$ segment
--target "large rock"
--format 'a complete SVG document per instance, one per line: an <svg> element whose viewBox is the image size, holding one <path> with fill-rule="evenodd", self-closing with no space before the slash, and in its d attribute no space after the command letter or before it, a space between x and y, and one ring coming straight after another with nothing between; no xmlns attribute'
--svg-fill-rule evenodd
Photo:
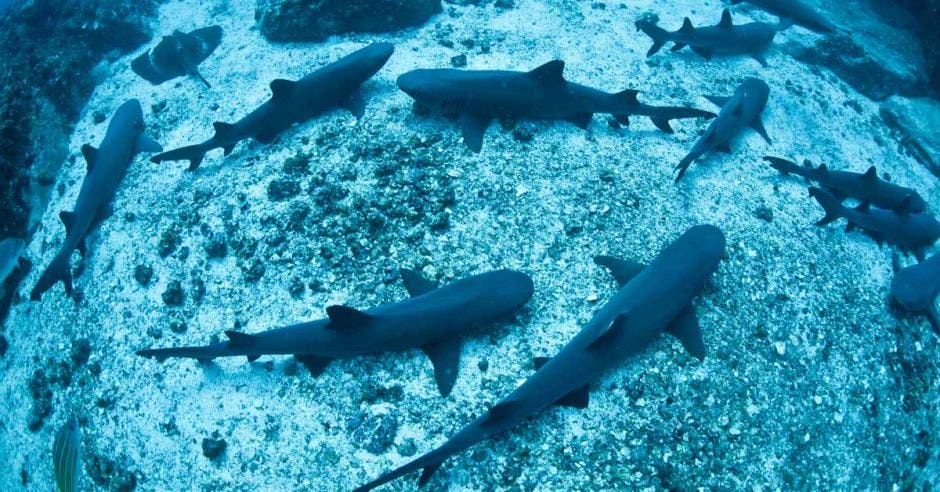
<svg viewBox="0 0 940 492"><path fill-rule="evenodd" d="M331 35L352 32L388 32L421 24L433 15L442 11L441 0L260 0L256 12L262 34L270 40L279 42L302 41L320 41Z"/></svg>
<svg viewBox="0 0 940 492"><path fill-rule="evenodd" d="M895 129L900 135L900 141L910 154L927 167L934 174L940 177L940 135L937 131L940 126L940 102L934 99L928 98L909 99L901 97L892 97L881 106L881 114L887 124Z"/></svg>

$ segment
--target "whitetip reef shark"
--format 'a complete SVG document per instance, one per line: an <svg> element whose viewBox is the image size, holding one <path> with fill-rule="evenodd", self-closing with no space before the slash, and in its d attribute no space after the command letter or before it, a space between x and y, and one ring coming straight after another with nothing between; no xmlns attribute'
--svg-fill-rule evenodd
<svg viewBox="0 0 940 492"><path fill-rule="evenodd" d="M579 334L551 359L538 361L539 367L523 384L436 449L358 488L356 492L368 491L417 470L422 470L418 485L425 485L446 459L490 437L510 429L532 415L554 404L584 407L588 404L588 384L646 348L664 332L675 334L692 355L702 358L706 352L701 331L691 302L716 270L725 250L725 237L715 226L703 225L691 228L665 249L647 266L608 257L600 257L594 260L609 269L621 287L605 305L588 321Z"/></svg>
<svg viewBox="0 0 940 492"><path fill-rule="evenodd" d="M797 24L820 33L831 33L835 31L834 25L809 6L797 0L731 0L731 4L736 5L743 3L751 4L780 18L779 30L786 29L792 25Z"/></svg>
<svg viewBox="0 0 940 492"><path fill-rule="evenodd" d="M446 397L455 383L463 337L510 315L527 303L534 291L532 280L525 273L509 270L498 270L472 276L438 287L413 270L400 270L407 291L412 295L409 299L361 311L347 306L337 305L327 307L328 318L270 330L256 334L227 331L228 341L205 346L149 349L138 351L138 355L163 360L170 357L182 357L208 360L219 357L246 356L251 362L263 355L293 355L309 369L314 376L321 374L332 359L353 357L366 354L420 348L429 356L434 367L436 383L442 395Z"/></svg>
<svg viewBox="0 0 940 492"><path fill-rule="evenodd" d="M270 83L272 95L269 100L235 123L214 122L215 135L202 143L171 150L152 157L151 161L157 163L165 161L189 160L189 171L197 169L208 151L222 147L225 156L229 155L239 141L251 138L264 144L272 143L279 134L292 126L309 120L319 115L338 108L348 109L356 118L361 118L365 111L365 102L361 93L361 86L381 69L394 52L394 46L389 43L373 43L317 70L296 81L277 79Z"/></svg>
<svg viewBox="0 0 940 492"><path fill-rule="evenodd" d="M629 125L629 115L648 116L661 131L673 133L669 120L687 118L712 118L715 113L687 107L656 107L640 103L637 98L639 91L630 89L615 93L609 93L565 80L563 73L565 64L562 60L553 60L527 72L499 70L417 69L398 76L397 83L400 89L414 99L416 103L444 114L458 114L465 145L475 153L481 152L485 131L494 119L565 120L582 129L587 128L595 113L612 114L620 124Z"/></svg>
<svg viewBox="0 0 940 492"><path fill-rule="evenodd" d="M113 213L113 198L131 163L137 154L143 152L159 152L163 148L144 133L145 128L141 106L138 100L131 99L120 106L112 117L101 145L97 149L86 143L81 149L87 164L87 174L83 181L73 211L60 211L60 218L64 225L66 234L65 241L59 252L41 275L30 295L31 300L39 300L42 294L60 280L64 283L65 291L68 296L72 296L71 255L77 248L84 257L85 251L85 238Z"/></svg>

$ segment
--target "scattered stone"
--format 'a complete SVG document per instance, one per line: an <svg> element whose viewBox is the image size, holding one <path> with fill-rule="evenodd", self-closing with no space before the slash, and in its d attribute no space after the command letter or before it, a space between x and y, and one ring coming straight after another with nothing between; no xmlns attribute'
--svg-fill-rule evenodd
<svg viewBox="0 0 940 492"><path fill-rule="evenodd" d="M397 418L390 414L374 415L360 410L347 421L347 431L351 433L351 438L356 446L365 449L369 452L376 455L382 454L393 444L398 428Z"/></svg>
<svg viewBox="0 0 940 492"><path fill-rule="evenodd" d="M179 244L179 238L177 233L172 230L166 230L161 233L158 245L158 252L160 256L165 258L175 251Z"/></svg>
<svg viewBox="0 0 940 492"><path fill-rule="evenodd" d="M259 0L255 15L262 34L271 41L280 42L305 41L320 41L331 35L355 32L389 32L421 24L433 15L442 12L441 0L320 0L311 4L308 0Z"/></svg>
<svg viewBox="0 0 940 492"><path fill-rule="evenodd" d="M202 450L205 457L212 461L216 461L218 459L225 453L227 446L225 439L219 438L217 433L213 433L213 438L203 438L202 443Z"/></svg>
<svg viewBox="0 0 940 492"><path fill-rule="evenodd" d="M168 306L182 306L184 299L184 293L179 280L173 280L168 285L166 289L161 296L164 302Z"/></svg>
<svg viewBox="0 0 940 492"><path fill-rule="evenodd" d="M91 346L90 341L86 338L81 338L72 342L70 354L70 359L72 360L76 367L84 365L89 360L91 352Z"/></svg>
<svg viewBox="0 0 940 492"><path fill-rule="evenodd" d="M450 60L452 66L459 68L467 66L467 58L465 54L461 54L459 55L453 56Z"/></svg>
<svg viewBox="0 0 940 492"><path fill-rule="evenodd" d="M287 178L278 178L271 181L269 184L267 192L269 200L277 202L292 198L300 193L300 184L295 180Z"/></svg>
<svg viewBox="0 0 940 492"><path fill-rule="evenodd" d="M227 253L227 244L225 235L221 233L217 233L207 240L204 246L208 259L220 259L225 257Z"/></svg>
<svg viewBox="0 0 940 492"><path fill-rule="evenodd" d="M149 285L153 277L153 271L151 267L147 265L136 265L134 272L134 278L140 285L145 287Z"/></svg>

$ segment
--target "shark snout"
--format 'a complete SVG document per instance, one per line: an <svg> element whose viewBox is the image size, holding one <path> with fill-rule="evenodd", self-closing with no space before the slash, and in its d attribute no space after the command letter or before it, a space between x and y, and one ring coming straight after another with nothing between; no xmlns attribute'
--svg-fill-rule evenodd
<svg viewBox="0 0 940 492"><path fill-rule="evenodd" d="M397 80L397 84L399 88L410 96L415 97L421 90L421 88L424 78L420 70L413 70L400 75Z"/></svg>

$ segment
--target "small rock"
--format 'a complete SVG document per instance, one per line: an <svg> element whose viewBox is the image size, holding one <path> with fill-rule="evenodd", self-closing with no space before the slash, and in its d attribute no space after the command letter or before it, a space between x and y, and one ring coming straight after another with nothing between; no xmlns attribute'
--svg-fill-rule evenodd
<svg viewBox="0 0 940 492"><path fill-rule="evenodd" d="M142 286L148 286L152 279L153 275L153 271L151 267L146 265L136 265L134 272L134 277L137 282Z"/></svg>
<svg viewBox="0 0 940 492"><path fill-rule="evenodd" d="M74 341L71 346L70 357L73 362L76 366L82 366L90 359L91 347L89 340L86 338L81 338Z"/></svg>
<svg viewBox="0 0 940 492"><path fill-rule="evenodd" d="M453 56L450 60L452 66L458 68L467 66L467 58L465 54L461 54L459 55Z"/></svg>
<svg viewBox="0 0 940 492"><path fill-rule="evenodd" d="M180 281L174 280L169 283L166 290L162 294L161 296L165 304L169 306L180 306L183 304L184 296Z"/></svg>
<svg viewBox="0 0 940 492"><path fill-rule="evenodd" d="M219 438L204 438L202 441L202 449L204 456L213 461L217 460L225 453L227 446L225 439Z"/></svg>

